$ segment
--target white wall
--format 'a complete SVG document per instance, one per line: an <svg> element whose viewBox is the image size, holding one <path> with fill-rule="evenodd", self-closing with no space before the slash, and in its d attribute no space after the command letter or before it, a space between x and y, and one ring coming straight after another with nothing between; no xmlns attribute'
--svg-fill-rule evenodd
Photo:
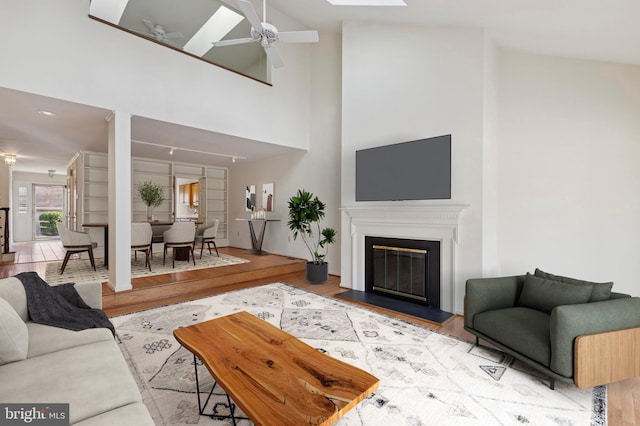
<svg viewBox="0 0 640 426"><path fill-rule="evenodd" d="M89 0L2 0L0 26L7 36L0 38L0 49L4 66L0 78L0 86L99 107L130 112L131 114L286 146L307 148L309 140L309 66L307 45L287 46L280 50L287 66L273 71L273 87L258 82L182 54L88 18ZM288 26L287 18L275 12L269 14L277 25Z"/></svg>
<svg viewBox="0 0 640 426"><path fill-rule="evenodd" d="M10 194L11 188L10 184L11 180L11 168L4 163L3 159L0 163L0 207L10 207Z"/></svg>
<svg viewBox="0 0 640 426"><path fill-rule="evenodd" d="M355 203L355 150L452 133L452 199L444 202L469 205L462 217L457 251L458 271L456 278L456 312L462 312L464 285L467 278L481 275L483 267L482 259L483 237L482 227L484 107L485 43L484 33L480 30L415 26L354 23L345 23L343 27L342 206L405 206L438 204L438 201L426 201L383 203ZM342 253L342 283L351 275L344 269L349 263L349 253ZM342 229L343 238L349 238L348 230Z"/></svg>
<svg viewBox="0 0 640 426"><path fill-rule="evenodd" d="M532 272L536 267L555 273L596 281L615 281L614 290L639 295L640 253L640 67L504 52L500 56L499 119L499 226L500 273L504 275Z"/></svg>
<svg viewBox="0 0 640 426"><path fill-rule="evenodd" d="M488 37L485 41L483 110L483 143L482 166L482 205L483 209L482 216L482 270L483 276L497 276L499 271L498 242L498 162L498 94L499 78L498 63L499 51Z"/></svg>
<svg viewBox="0 0 640 426"><path fill-rule="evenodd" d="M312 46L310 60L311 82L309 120L310 124L309 149L295 154L273 158L261 163L239 161L230 167L229 202L229 238L231 246L247 248L251 246L247 222L234 220L238 218L250 218L250 213L245 211L245 187L252 184L256 185L257 198L256 207L260 210L262 201L260 194L263 183L274 183L274 211L266 214L268 218L280 219L280 222L272 222L267 225L263 249L269 252L309 259L308 252L300 238L294 241L287 226L288 199L302 188L313 193L326 203L326 216L321 225L332 227L338 232L337 243L330 246L327 259L330 274L340 274L340 163L340 138L341 110L340 106L341 44L339 35L322 33L318 44Z"/></svg>

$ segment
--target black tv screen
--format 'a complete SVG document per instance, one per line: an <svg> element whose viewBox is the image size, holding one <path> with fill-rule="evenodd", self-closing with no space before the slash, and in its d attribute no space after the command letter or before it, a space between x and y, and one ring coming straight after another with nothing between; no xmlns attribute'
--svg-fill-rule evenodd
<svg viewBox="0 0 640 426"><path fill-rule="evenodd" d="M410 200L451 199L451 135L440 136L356 151L356 201L385 201Z"/></svg>

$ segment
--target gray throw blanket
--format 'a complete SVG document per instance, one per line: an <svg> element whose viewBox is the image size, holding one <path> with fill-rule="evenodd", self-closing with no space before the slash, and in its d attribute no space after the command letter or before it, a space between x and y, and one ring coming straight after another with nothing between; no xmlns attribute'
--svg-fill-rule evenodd
<svg viewBox="0 0 640 426"><path fill-rule="evenodd" d="M35 272L26 272L15 275L24 285L27 298L27 306L29 314L33 322L77 331L92 328L109 328L115 337L115 329L105 313L101 310L92 308L84 302L72 283L51 286Z"/></svg>

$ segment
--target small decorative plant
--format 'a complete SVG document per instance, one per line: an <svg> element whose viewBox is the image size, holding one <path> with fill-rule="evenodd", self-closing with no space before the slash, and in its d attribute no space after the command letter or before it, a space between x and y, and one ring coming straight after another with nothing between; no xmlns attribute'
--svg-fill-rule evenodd
<svg viewBox="0 0 640 426"><path fill-rule="evenodd" d="M140 197L147 206L152 207L158 207L163 203L164 199L164 189L159 185L151 181L146 181L138 185L137 191Z"/></svg>
<svg viewBox="0 0 640 426"><path fill-rule="evenodd" d="M303 189L299 189L296 195L290 198L288 203L289 213L288 227L293 233L294 241L300 234L311 255L312 262L316 264L321 264L326 263L325 258L328 251L328 245L335 242L336 231L332 228L320 228L320 221L325 217L325 204L311 193Z"/></svg>

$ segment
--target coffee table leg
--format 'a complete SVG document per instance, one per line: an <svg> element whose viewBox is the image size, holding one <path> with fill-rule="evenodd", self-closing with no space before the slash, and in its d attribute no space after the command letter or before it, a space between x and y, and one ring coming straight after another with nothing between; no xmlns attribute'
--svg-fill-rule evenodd
<svg viewBox="0 0 640 426"><path fill-rule="evenodd" d="M222 416L215 413L215 406L212 410L211 414L205 414L204 411L208 404L217 384L217 381L215 381L203 406L201 402L199 380L198 376L197 365L197 358L194 353L194 365L196 385L196 390L198 401L199 414L218 419L223 419L227 418L232 419L234 426L237 426L236 420L251 420L246 417L239 417L235 416L235 411L236 405L232 403L232 402L228 394L224 393L227 399L230 412L230 415L226 416Z"/></svg>

